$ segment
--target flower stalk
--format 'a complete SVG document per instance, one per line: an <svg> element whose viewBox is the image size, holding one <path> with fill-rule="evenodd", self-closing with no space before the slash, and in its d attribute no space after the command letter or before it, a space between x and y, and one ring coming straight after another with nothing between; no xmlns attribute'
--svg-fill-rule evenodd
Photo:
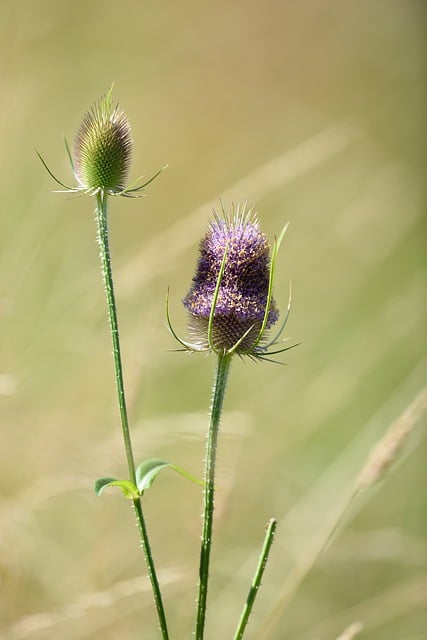
<svg viewBox="0 0 427 640"><path fill-rule="evenodd" d="M134 458L129 428L124 385L118 322L111 263L108 233L107 201L108 195L100 189L96 196L96 217L98 228L98 239L100 247L102 272L105 285L107 301L110 330L113 348L115 375L123 437L127 459L130 481L136 486L136 475ZM169 640L168 627L161 593L153 558L146 525L140 498L133 498L133 505L142 547L152 588L160 628L163 640Z"/></svg>
<svg viewBox="0 0 427 640"><path fill-rule="evenodd" d="M135 465L131 441L128 420L124 386L122 362L117 314L110 253L108 232L107 203L108 196L103 192L99 191L96 197L97 204L96 215L98 230L98 239L100 250L102 271L105 287L107 300L109 324L113 348L113 354L115 371L115 375L122 430L129 472L129 479L136 485Z"/></svg>
<svg viewBox="0 0 427 640"><path fill-rule="evenodd" d="M207 445L205 473L204 508L202 538L200 555L199 576L199 585L197 607L196 629L195 636L196 640L203 640L205 624L207 600L209 571L212 540L214 505L216 460L218 435L223 404L232 355L228 353L219 353L217 359L216 377L213 394Z"/></svg>
<svg viewBox="0 0 427 640"><path fill-rule="evenodd" d="M233 640L240 640L242 639L250 617L258 591L260 587L265 568L267 563L271 547L273 543L275 533L277 526L277 520L272 517L267 524L264 541L259 560L249 591Z"/></svg>

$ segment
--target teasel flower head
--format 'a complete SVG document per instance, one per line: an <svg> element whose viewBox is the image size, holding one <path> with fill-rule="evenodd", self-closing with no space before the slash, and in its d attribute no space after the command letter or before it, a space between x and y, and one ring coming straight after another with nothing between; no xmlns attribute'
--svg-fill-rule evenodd
<svg viewBox="0 0 427 640"><path fill-rule="evenodd" d="M270 248L267 238L260 228L259 222L253 209L238 205L228 214L223 207L220 215L216 213L200 243L200 251L195 274L189 291L182 302L188 313L189 342L181 340L171 328L168 310L167 317L170 330L184 348L193 351L212 351L219 354L235 353L265 360L274 353L279 353L288 349L270 350L272 346L277 344L284 328L290 311L290 299L284 321L277 335L271 341L267 339L268 330L279 320L279 313L273 295L273 283L278 249L285 233L286 226L275 243L270 256Z"/></svg>
<svg viewBox="0 0 427 640"><path fill-rule="evenodd" d="M117 193L124 191L126 184L130 167L133 144L130 125L125 113L118 106L113 104L111 90L107 95L101 98L84 116L74 142L74 171L80 187L85 190L94 191L101 189L107 192Z"/></svg>
<svg viewBox="0 0 427 640"><path fill-rule="evenodd" d="M38 152L39 157L47 170L57 183L63 187L66 192L94 195L101 193L111 195L120 195L128 197L138 197L138 193L153 180L158 176L162 169L142 185L140 178L128 187L126 186L132 157L133 143L130 124L123 110L113 100L112 92L113 84L109 91L86 112L76 135L72 154L66 140L65 144L70 164L77 182L76 186L68 186L56 178Z"/></svg>

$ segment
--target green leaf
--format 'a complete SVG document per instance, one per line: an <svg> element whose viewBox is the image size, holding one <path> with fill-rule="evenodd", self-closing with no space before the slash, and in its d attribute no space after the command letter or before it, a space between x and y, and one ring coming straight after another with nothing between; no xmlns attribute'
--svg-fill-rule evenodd
<svg viewBox="0 0 427 640"><path fill-rule="evenodd" d="M150 488L158 474L164 469L169 468L175 471L189 480L202 486L204 482L196 478L186 471L181 467L160 459L149 459L140 464L136 470L136 474L137 486L141 495L146 489Z"/></svg>
<svg viewBox="0 0 427 640"><path fill-rule="evenodd" d="M119 488L127 499L136 500L140 495L137 488L131 481L127 480L118 480L114 478L108 477L104 477L96 479L94 487L95 492L99 497L105 488L114 486Z"/></svg>

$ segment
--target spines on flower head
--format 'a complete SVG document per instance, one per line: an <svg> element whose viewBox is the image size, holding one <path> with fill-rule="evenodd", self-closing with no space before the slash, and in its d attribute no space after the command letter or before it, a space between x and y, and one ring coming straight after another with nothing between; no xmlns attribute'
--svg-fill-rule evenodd
<svg viewBox="0 0 427 640"><path fill-rule="evenodd" d="M200 253L192 285L183 302L189 314L189 332L197 350L209 349L218 352L233 352L256 356L265 331L275 324L279 315L272 293L270 249L266 236L261 232L258 220L253 210L238 206L230 215L223 210L222 215L215 216L200 244Z"/></svg>
<svg viewBox="0 0 427 640"><path fill-rule="evenodd" d="M103 190L107 192L117 193L122 192L125 188L130 166L133 144L130 125L126 115L119 107L113 103L111 88L108 93L97 102L84 116L74 142L74 168L75 174L81 188L91 191Z"/></svg>

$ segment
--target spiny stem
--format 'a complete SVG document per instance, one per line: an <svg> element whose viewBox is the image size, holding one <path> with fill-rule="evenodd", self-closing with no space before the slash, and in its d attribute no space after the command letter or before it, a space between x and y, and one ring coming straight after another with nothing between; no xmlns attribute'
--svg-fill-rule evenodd
<svg viewBox="0 0 427 640"><path fill-rule="evenodd" d="M141 499L133 500L133 504L140 536L141 544L144 554L149 577L152 587L159 624L163 640L169 640L168 628L162 598L160 587L158 580L153 558L144 516L142 508Z"/></svg>
<svg viewBox="0 0 427 640"><path fill-rule="evenodd" d="M275 532L277 525L277 521L273 517L267 524L264 542L259 560L251 586L234 636L233 640L240 640L242 639L259 589L268 559L270 550L274 539Z"/></svg>
<svg viewBox="0 0 427 640"><path fill-rule="evenodd" d="M113 347L113 351L116 383L123 436L127 459L130 480L136 485L135 465L130 435L128 420L124 386L118 323L110 255L108 232L107 207L107 194L100 192L97 195L97 212L98 236L101 252L102 270L106 291L110 329Z"/></svg>
<svg viewBox="0 0 427 640"><path fill-rule="evenodd" d="M118 323L113 281L108 234L107 203L107 195L100 190L97 195L97 203L96 214L98 229L98 237L101 253L102 272L106 290L109 322L113 348L115 375L123 436L127 459L130 481L136 485L136 473L128 420L124 386ZM156 572L141 503L140 499L135 499L133 505L142 547L152 588L161 631L163 640L169 640L168 630L160 588Z"/></svg>
<svg viewBox="0 0 427 640"><path fill-rule="evenodd" d="M215 482L215 473L218 433L230 364L232 355L227 353L218 355L216 377L212 402L209 431L208 436L205 472L204 511L199 573L199 585L195 640L203 640L205 624L208 585L210 556L212 540Z"/></svg>

